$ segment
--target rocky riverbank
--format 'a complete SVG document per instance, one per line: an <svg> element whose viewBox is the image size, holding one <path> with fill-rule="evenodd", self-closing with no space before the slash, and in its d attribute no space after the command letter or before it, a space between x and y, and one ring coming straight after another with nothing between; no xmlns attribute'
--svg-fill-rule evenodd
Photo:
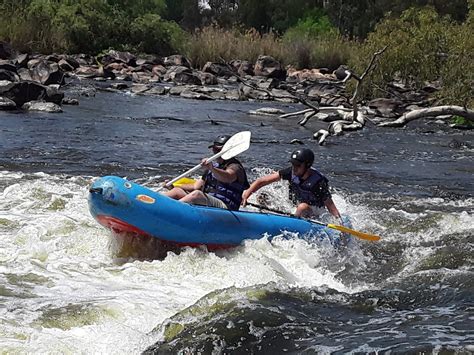
<svg viewBox="0 0 474 355"><path fill-rule="evenodd" d="M170 95L199 100L248 100L294 102L301 102L311 109L297 113L306 116L299 122L304 125L309 118L330 122L328 129L313 135L322 144L328 135L339 135L345 130L361 129L367 120L376 124L396 119L414 110L430 107L434 102L430 95L439 89L438 83L427 83L423 89L416 91L400 82L394 81L386 92L386 97L375 99L358 106L358 113L354 115L350 94L346 91L347 78L356 75L343 66L331 73L327 68L297 70L291 67L284 68L278 61L269 56L260 56L255 63L237 60L226 63L207 62L201 70L193 68L189 60L181 55L174 55L164 58L152 55L137 56L131 53L111 50L105 54L94 57L83 54L72 55L56 54L46 55L17 53L6 43L0 43L0 110L37 110L51 112L62 112L61 105L79 103L80 95L93 96L96 90L122 91L140 95ZM284 114L270 109L257 111L249 114ZM451 116L443 115L442 120Z"/></svg>

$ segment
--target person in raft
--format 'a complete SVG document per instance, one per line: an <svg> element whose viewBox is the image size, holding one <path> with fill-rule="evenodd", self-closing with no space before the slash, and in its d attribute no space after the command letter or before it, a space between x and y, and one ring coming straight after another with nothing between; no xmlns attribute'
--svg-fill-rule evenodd
<svg viewBox="0 0 474 355"><path fill-rule="evenodd" d="M331 197L328 186L328 179L318 171L312 167L314 160L314 153L309 149L297 149L292 153L290 158L291 166L287 168L259 178L253 182L249 188L243 192L242 199L242 205L245 206L249 197L258 190L267 185L278 181L282 179L289 182L289 199L297 205L294 215L298 217L315 217L322 213L324 207L336 218L341 219L340 214Z"/></svg>
<svg viewBox="0 0 474 355"><path fill-rule="evenodd" d="M227 209L232 210L238 210L241 204L243 191L250 187L244 167L235 157L225 161L221 158L217 158L215 162L207 163L205 158L201 162L206 170L202 177L195 182L190 184L184 184L179 187L175 187L165 193L167 196L187 203ZM232 136L226 135L222 135L217 137L213 143L208 147L212 149L214 155L220 152L224 145Z"/></svg>

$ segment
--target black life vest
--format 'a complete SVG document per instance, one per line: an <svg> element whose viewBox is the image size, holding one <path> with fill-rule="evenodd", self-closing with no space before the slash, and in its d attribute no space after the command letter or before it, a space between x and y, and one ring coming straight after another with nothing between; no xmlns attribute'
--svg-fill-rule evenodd
<svg viewBox="0 0 474 355"><path fill-rule="evenodd" d="M307 179L303 181L297 176L292 173L290 182L289 187L289 194L290 200L296 203L306 203L312 206L323 207L324 203L314 192L315 187L322 182L325 181L327 186L327 178L325 177L314 168L309 168L312 170L312 174Z"/></svg>
<svg viewBox="0 0 474 355"><path fill-rule="evenodd" d="M225 170L230 164L237 164L241 167L244 174L244 183L240 183L237 178L233 183L224 183L220 181L213 175L211 171L208 171L203 178L205 182L204 188L204 192L219 199L225 203L230 210L238 210L242 200L242 194L244 190L248 189L250 185L248 181L246 173L241 163L237 159L233 158L223 162L221 165L216 162L212 162L214 167Z"/></svg>

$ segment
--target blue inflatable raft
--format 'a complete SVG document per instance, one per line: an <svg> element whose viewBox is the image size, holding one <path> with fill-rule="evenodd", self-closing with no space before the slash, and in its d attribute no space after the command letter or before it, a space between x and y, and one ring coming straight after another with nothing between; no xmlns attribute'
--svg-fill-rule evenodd
<svg viewBox="0 0 474 355"><path fill-rule="evenodd" d="M286 232L297 233L298 237L311 238L329 238L333 243L338 241L339 233L329 228L300 219L288 216L246 211L233 211L216 208L192 205L177 201L133 182L114 176L106 176L97 180L91 185L88 201L91 214L102 225L116 232L127 232L157 238L167 243L179 246L194 246L205 245L211 250L236 246L246 239L259 239L263 237L273 237Z"/></svg>

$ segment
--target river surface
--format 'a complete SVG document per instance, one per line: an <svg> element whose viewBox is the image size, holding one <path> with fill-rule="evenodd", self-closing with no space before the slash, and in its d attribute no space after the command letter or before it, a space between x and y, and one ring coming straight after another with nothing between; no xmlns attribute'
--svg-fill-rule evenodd
<svg viewBox="0 0 474 355"><path fill-rule="evenodd" d="M377 352L465 354L474 352L474 214L474 132L452 130L436 122L414 122L402 129L377 128L369 124L364 130L329 139L327 145L320 147L310 137L322 125L313 121L306 127L297 126L297 120L247 115L247 111L264 106L280 107L289 112L302 108L297 105L242 102L206 102L167 97L133 96L121 93L100 92L94 97L81 97L79 106L64 106L64 114L0 113L0 353L138 354L143 353L373 353ZM300 145L289 144L296 138L315 151L315 166L330 179L334 199L341 212L351 217L353 228L382 236L377 244L355 240L346 251L336 251L325 242L311 242L293 237L249 241L234 249L213 253L200 249L187 249L154 259L139 254L144 246L113 235L92 220L87 207L88 187L95 177L113 174L153 186L197 164L201 158L211 155L207 146L218 134L231 134L244 130L252 131L252 147L240 156L252 179L272 170L286 167L289 153ZM284 184L267 187L275 208L290 210Z"/></svg>

